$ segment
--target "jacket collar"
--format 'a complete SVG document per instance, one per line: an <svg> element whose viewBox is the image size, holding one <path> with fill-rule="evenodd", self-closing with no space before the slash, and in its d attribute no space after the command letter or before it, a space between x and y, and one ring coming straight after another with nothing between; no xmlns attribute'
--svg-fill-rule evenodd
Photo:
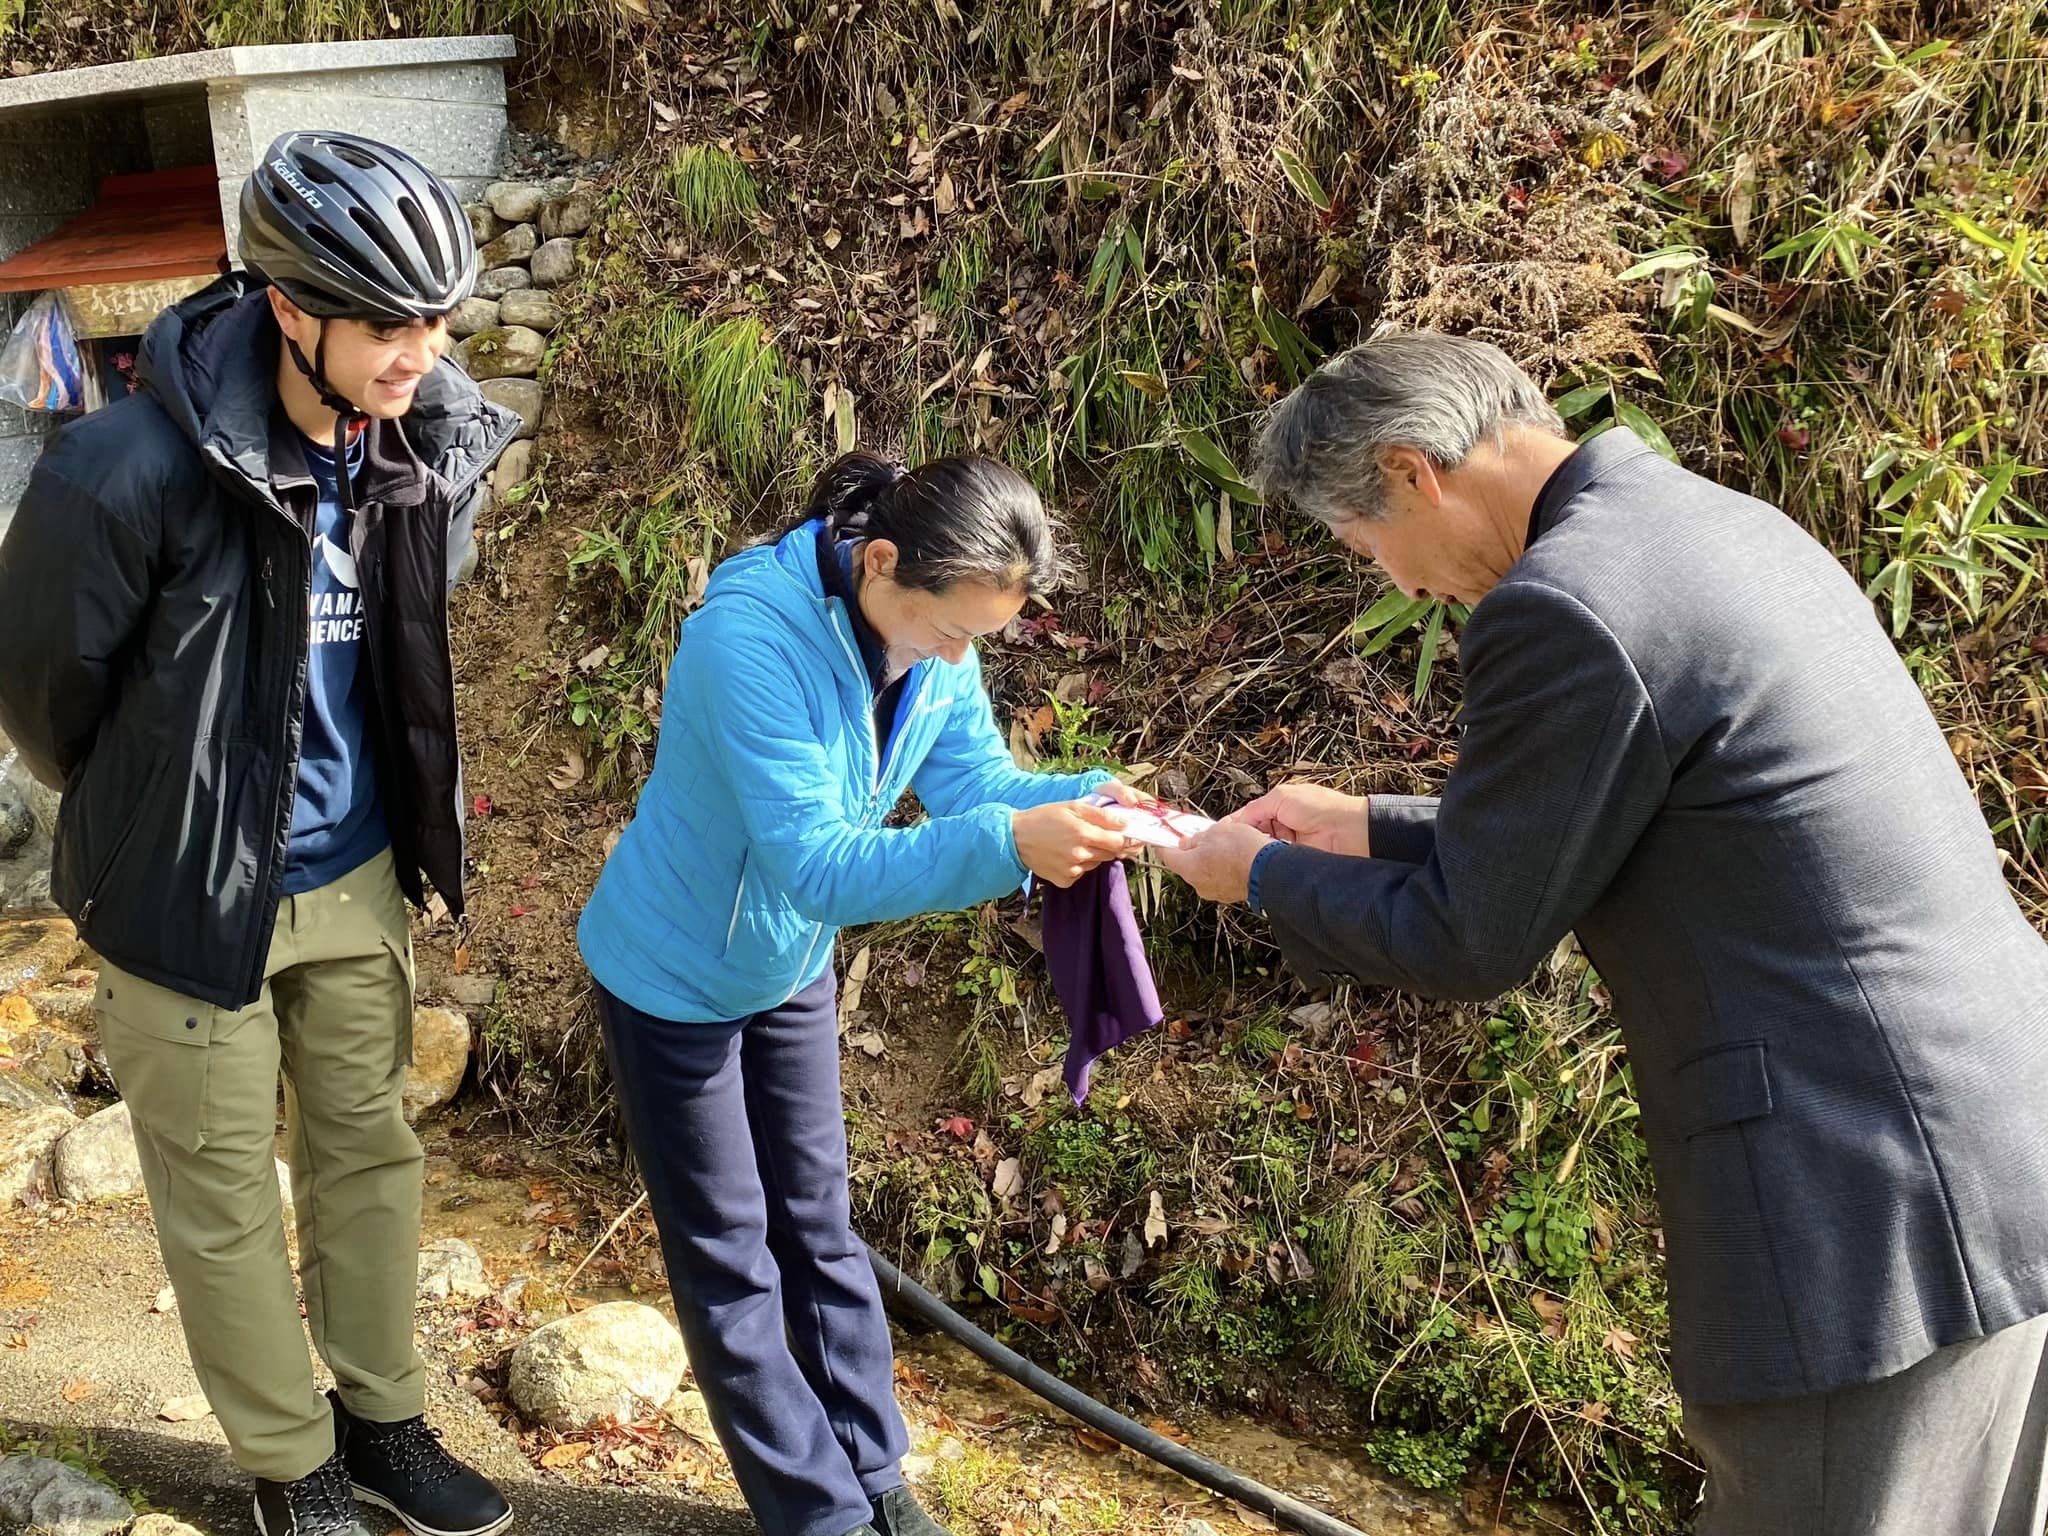
<svg viewBox="0 0 2048 1536"><path fill-rule="evenodd" d="M1530 544L1569 518L1575 497L1621 465L1655 452L1629 429L1617 425L1582 443L1554 472L1540 494L1534 510L1529 540Z"/></svg>
<svg viewBox="0 0 2048 1536"><path fill-rule="evenodd" d="M233 273L160 315L145 336L138 370L145 386L204 455L218 463L265 501L272 502L271 423L281 339L261 280L248 273ZM446 358L421 383L412 408L401 422L373 422L368 433L364 473L375 478L362 492L394 505L417 504L426 498L430 474L446 481L454 497L466 491L496 458L518 429L516 414L485 399L479 386Z"/></svg>

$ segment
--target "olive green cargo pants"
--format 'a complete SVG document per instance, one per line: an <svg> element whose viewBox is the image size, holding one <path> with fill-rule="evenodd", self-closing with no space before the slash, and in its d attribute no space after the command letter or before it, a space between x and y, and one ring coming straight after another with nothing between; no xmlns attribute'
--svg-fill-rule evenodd
<svg viewBox="0 0 2048 1536"><path fill-rule="evenodd" d="M405 905L387 852L329 886L282 900L270 946L262 996L244 1010L218 1009L108 967L102 971L98 1003L104 1053L133 1118L144 1179L195 1371L240 1467L254 1476L288 1482L312 1471L336 1449L331 1411L315 1385L288 1257L273 1155L277 1088L282 1065L306 1315L313 1341L351 1411L373 1421L397 1421L423 1412L424 1374L413 1333L423 1154L400 1109L411 1049L412 963Z"/></svg>

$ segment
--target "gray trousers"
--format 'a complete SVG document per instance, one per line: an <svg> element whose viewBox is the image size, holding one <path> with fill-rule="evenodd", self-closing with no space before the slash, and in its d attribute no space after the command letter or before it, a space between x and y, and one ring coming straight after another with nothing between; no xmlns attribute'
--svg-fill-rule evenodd
<svg viewBox="0 0 2048 1536"><path fill-rule="evenodd" d="M2048 1316L1982 1338L1947 1347L1894 1376L1828 1393L1754 1404L1686 1406L1684 1432L1707 1466L1707 1486L1695 1536L2042 1536L2048 1507Z"/></svg>

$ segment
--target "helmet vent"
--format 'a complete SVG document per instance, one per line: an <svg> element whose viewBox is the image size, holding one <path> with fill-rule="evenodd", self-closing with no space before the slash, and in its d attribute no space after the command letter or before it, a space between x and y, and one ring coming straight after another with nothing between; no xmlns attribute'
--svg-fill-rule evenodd
<svg viewBox="0 0 2048 1536"><path fill-rule="evenodd" d="M402 196L396 200L396 205L412 231L432 272L433 280L437 286L447 283L448 275L442 258L441 243L415 198Z"/></svg>
<svg viewBox="0 0 2048 1536"><path fill-rule="evenodd" d="M410 274L411 264L401 251L389 232L376 220L359 207L349 209L352 221L378 248L390 263L394 270L402 274Z"/></svg>
<svg viewBox="0 0 2048 1536"><path fill-rule="evenodd" d="M328 152L352 165L365 170L375 170L379 168L379 163L375 158L354 145L343 142L331 141L325 146Z"/></svg>

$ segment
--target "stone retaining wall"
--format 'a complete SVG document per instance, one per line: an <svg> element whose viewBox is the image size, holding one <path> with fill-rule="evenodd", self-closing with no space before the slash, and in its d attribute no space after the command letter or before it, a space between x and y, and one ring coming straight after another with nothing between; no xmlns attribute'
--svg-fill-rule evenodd
<svg viewBox="0 0 2048 1536"><path fill-rule="evenodd" d="M542 417L542 392L537 376L547 353L549 338L563 318L554 293L576 275L578 241L596 219L597 195L592 184L565 177L545 182L499 181L466 209L479 244L483 271L476 294L450 317L454 356L481 385L487 397L519 412L524 422L521 434L501 459L491 479L492 496L499 499L527 478L532 466L533 438Z"/></svg>

